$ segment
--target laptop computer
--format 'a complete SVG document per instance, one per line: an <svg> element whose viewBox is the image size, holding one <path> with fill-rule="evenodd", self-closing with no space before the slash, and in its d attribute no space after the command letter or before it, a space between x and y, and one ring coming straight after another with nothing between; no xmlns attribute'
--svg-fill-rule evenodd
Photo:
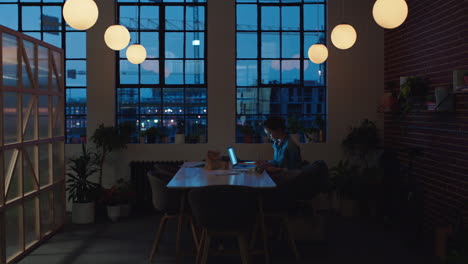
<svg viewBox="0 0 468 264"><path fill-rule="evenodd" d="M249 161L239 162L239 161L236 155L233 147L229 147L227 150L228 152L229 158L232 164L234 170L235 169L246 169L255 168L256 166L253 161Z"/></svg>

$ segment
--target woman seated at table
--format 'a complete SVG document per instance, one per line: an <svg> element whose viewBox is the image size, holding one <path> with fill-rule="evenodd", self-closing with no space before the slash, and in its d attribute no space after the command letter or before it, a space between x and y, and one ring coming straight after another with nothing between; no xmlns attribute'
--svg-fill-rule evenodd
<svg viewBox="0 0 468 264"><path fill-rule="evenodd" d="M302 161L301 156L300 149L296 142L294 142L286 132L285 120L281 117L269 117L264 123L264 130L266 134L273 142L274 157L273 160L267 162L257 161L257 166L265 170L270 173L280 172L286 169L291 170L300 169Z"/></svg>

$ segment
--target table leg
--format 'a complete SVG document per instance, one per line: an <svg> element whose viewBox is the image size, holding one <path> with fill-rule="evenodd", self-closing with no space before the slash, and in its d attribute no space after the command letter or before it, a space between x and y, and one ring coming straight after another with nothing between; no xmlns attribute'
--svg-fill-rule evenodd
<svg viewBox="0 0 468 264"><path fill-rule="evenodd" d="M178 223L176 239L176 263L181 263L182 254L181 247L181 236L183 221L183 219L185 211L185 206L186 192L185 189L182 193L181 198L179 213L178 219Z"/></svg>
<svg viewBox="0 0 468 264"><path fill-rule="evenodd" d="M269 259L268 242L267 229L266 231L265 218L263 208L263 198L260 192L259 197L259 214L261 230L263 241L263 246L265 257L265 263L268 264L269 264Z"/></svg>

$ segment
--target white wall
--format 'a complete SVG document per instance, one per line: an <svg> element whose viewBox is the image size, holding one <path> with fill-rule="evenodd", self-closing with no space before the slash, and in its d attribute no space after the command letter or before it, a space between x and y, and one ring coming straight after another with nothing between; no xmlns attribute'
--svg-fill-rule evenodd
<svg viewBox="0 0 468 264"><path fill-rule="evenodd" d="M208 125L209 143L180 145L170 144L158 144L148 145L132 144L123 152L114 155L105 169L104 185L111 185L118 177L127 177L130 171L128 165L131 160L200 160L209 148L224 151L228 145L234 145L240 157L247 159L270 159L272 154L271 146L267 144L235 144L235 0L209 0L207 13L208 17L208 81ZM358 35L357 43L349 50L344 51L334 48L329 40L328 79L328 143L310 143L301 145L303 157L308 160L324 159L332 166L341 158L340 143L350 125L356 124L363 118L377 120L381 119L376 112L378 99L383 91L383 30L377 26L373 20L371 11L374 0L356 0L351 2L347 1L345 8L345 21L356 28ZM99 124L114 125L115 119L115 53L106 47L103 40L103 35L106 28L113 23L113 0L95 0L100 8L100 16L96 25L88 31L87 39L88 53L88 137ZM328 23L329 31L342 20L341 0L328 0ZM68 156L79 150L78 146L67 145Z"/></svg>

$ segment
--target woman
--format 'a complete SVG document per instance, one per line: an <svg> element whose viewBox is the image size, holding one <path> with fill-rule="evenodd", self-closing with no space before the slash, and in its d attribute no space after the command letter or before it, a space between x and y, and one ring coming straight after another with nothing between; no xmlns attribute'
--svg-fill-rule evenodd
<svg viewBox="0 0 468 264"><path fill-rule="evenodd" d="M256 162L257 166L268 171L268 172L273 173L282 171L286 169L291 170L300 169L302 161L299 147L290 137L286 132L286 128L284 119L280 117L269 117L264 123L264 130L266 134L273 142L274 156L273 160L266 162Z"/></svg>

